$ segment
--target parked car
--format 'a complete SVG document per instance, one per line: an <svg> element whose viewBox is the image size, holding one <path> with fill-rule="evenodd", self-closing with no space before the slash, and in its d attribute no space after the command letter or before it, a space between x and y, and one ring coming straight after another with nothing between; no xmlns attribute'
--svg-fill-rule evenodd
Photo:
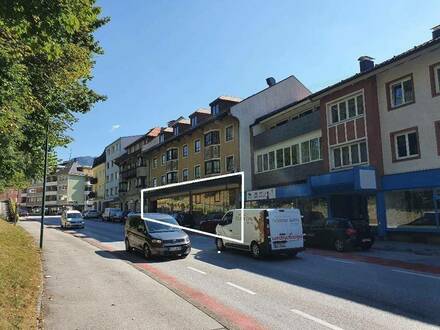
<svg viewBox="0 0 440 330"><path fill-rule="evenodd" d="M110 221L117 222L123 222L123 211L119 209L119 210L112 211L110 217Z"/></svg>
<svg viewBox="0 0 440 330"><path fill-rule="evenodd" d="M122 214L122 221L125 223L127 221L128 217L129 214L133 212L129 210L127 211L123 211Z"/></svg>
<svg viewBox="0 0 440 330"><path fill-rule="evenodd" d="M266 255L275 254L285 254L294 256L299 252L304 250L303 233L301 215L299 209L289 208L284 209L248 209L244 210L244 241L240 243L242 223L241 214L241 209L231 210L224 215L221 222L216 228L216 234L235 240L235 241L220 238L216 238L216 246L219 251L225 250L225 248L232 248L250 251L253 257L258 258Z"/></svg>
<svg viewBox="0 0 440 330"><path fill-rule="evenodd" d="M26 217L30 215L27 209L20 208L18 211L19 216L22 217Z"/></svg>
<svg viewBox="0 0 440 330"><path fill-rule="evenodd" d="M352 248L359 247L364 250L370 249L374 242L374 236L367 221L361 220L356 221L343 218L328 218L312 223L305 223L304 228L306 243L308 245L331 247L340 252L348 250Z"/></svg>
<svg viewBox="0 0 440 330"><path fill-rule="evenodd" d="M112 219L115 215L116 213L121 212L122 212L120 208L105 208L104 213L103 211L102 217L103 221L112 221Z"/></svg>
<svg viewBox="0 0 440 330"><path fill-rule="evenodd" d="M83 217L84 219L93 218L99 218L100 216L100 215L99 211L95 210L88 210L83 213Z"/></svg>
<svg viewBox="0 0 440 330"><path fill-rule="evenodd" d="M181 212L183 213L178 213L171 215L175 218L179 225L192 228L195 224L194 218L192 214Z"/></svg>
<svg viewBox="0 0 440 330"><path fill-rule="evenodd" d="M75 227L84 228L84 221L81 212L76 210L67 210L62 213L61 218L61 228L71 228Z"/></svg>
<svg viewBox="0 0 440 330"><path fill-rule="evenodd" d="M223 216L223 214L219 213L210 213L205 216L200 223L200 230L205 231L203 232L214 233L215 235L217 225L221 223Z"/></svg>
<svg viewBox="0 0 440 330"><path fill-rule="evenodd" d="M170 256L185 257L191 252L191 245L189 237L185 232L178 228L171 227L161 223L158 223L142 219L140 213L130 213L128 220L125 224L125 243L126 251L138 250L142 252L147 259L153 256ZM145 213L144 218L154 219L169 224L178 225L177 221L171 216L167 214L153 213Z"/></svg>

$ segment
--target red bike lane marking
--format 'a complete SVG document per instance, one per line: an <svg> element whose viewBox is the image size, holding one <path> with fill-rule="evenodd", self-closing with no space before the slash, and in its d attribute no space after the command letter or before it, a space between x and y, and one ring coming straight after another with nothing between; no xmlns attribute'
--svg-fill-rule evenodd
<svg viewBox="0 0 440 330"><path fill-rule="evenodd" d="M440 274L440 267L425 264L417 263L412 263L394 259L390 259L371 256L366 256L349 254L345 253L340 253L315 249L307 249L305 252L310 254L349 260L351 260L373 264L379 265L387 267L391 267L409 270L427 273Z"/></svg>

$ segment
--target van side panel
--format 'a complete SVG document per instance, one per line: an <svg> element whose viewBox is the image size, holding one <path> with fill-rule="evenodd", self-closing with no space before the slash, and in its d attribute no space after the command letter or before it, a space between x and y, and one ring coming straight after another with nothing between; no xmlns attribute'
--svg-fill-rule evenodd
<svg viewBox="0 0 440 330"><path fill-rule="evenodd" d="M265 241L264 232L264 211L258 210L245 210L244 217L244 244L248 246L254 241L260 244Z"/></svg>

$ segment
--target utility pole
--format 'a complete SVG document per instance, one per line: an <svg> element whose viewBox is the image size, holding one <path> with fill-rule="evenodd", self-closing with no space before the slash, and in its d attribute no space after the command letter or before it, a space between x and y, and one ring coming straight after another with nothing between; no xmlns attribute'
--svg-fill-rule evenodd
<svg viewBox="0 0 440 330"><path fill-rule="evenodd" d="M45 141L45 149L44 164L43 185L42 205L41 210L40 239L39 246L41 250L43 246L44 219L45 209L46 185L47 169L48 147L48 137L49 125L49 121L48 119L46 124Z"/></svg>

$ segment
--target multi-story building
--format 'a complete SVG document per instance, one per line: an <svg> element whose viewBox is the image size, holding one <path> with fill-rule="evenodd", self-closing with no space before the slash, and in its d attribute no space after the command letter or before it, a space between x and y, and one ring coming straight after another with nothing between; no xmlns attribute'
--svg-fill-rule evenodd
<svg viewBox="0 0 440 330"><path fill-rule="evenodd" d="M130 144L142 135L136 135L132 136L121 137L114 141L105 148L106 157L105 176L106 174L105 183L105 187L104 208L109 207L122 207L119 198L119 167L115 163L115 159L116 159L126 152L125 147Z"/></svg>
<svg viewBox="0 0 440 330"><path fill-rule="evenodd" d="M369 219L370 223L378 226L379 234L413 231L434 233L440 230L436 201L440 184L439 122L440 116L439 109L440 41L438 28L434 31L433 39L378 65L374 65L373 59L366 56L360 58L360 72L353 76L257 119L252 127L253 177L254 191L248 191L247 200L262 203L300 205L306 215L343 217L354 219Z"/></svg>
<svg viewBox="0 0 440 330"><path fill-rule="evenodd" d="M147 161L148 173L148 186L152 187L230 173L236 172L240 168L239 139L239 122L230 112L230 107L241 101L234 97L220 96L210 104L210 109L198 109L186 119L182 117L168 123L168 127L162 128L158 137L142 147L143 159ZM151 211L158 210L164 212L185 212L192 213L197 221L198 216L211 212L222 212L238 201L240 189L236 183L226 184L218 182L214 183L206 183L202 186L198 185L178 191L173 190L168 192L149 193L145 208Z"/></svg>
<svg viewBox="0 0 440 330"><path fill-rule="evenodd" d="M119 186L119 196L122 207L123 210L132 211L140 211L140 190L147 187L148 179L148 170L147 161L142 156L142 147L150 142L159 135L161 128L152 128L144 135L125 147L126 152L114 161L119 167L120 171L119 175L120 179Z"/></svg>
<svg viewBox="0 0 440 330"><path fill-rule="evenodd" d="M103 204L105 196L105 184L106 173L105 169L106 165L106 155L105 150L99 157L95 158L92 167L92 177L91 181L92 185L92 190L93 194L91 194L90 198L93 202L93 207L97 210L101 212L103 211Z"/></svg>

